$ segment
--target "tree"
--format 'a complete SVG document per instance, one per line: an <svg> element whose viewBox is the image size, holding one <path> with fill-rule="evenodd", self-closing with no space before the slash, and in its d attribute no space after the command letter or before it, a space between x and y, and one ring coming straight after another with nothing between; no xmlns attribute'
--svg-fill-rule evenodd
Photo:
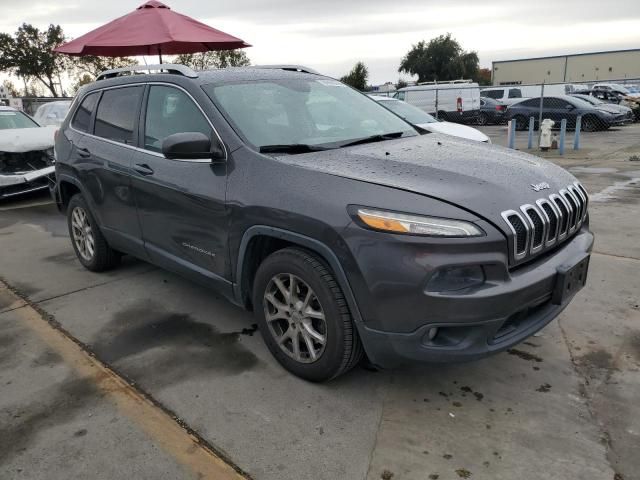
<svg viewBox="0 0 640 480"><path fill-rule="evenodd" d="M19 94L18 90L15 85L11 81L7 79L8 80L4 80L2 85L10 97L19 97Z"/></svg>
<svg viewBox="0 0 640 480"><path fill-rule="evenodd" d="M474 79L479 84L484 86L493 84L492 83L492 73L491 69L486 68L483 68L479 69Z"/></svg>
<svg viewBox="0 0 640 480"><path fill-rule="evenodd" d="M368 69L363 62L357 62L351 71L347 75L340 78L340 81L346 84L351 86L356 89L363 91L367 89L367 82L369 75Z"/></svg>
<svg viewBox="0 0 640 480"><path fill-rule="evenodd" d="M418 82L435 81L446 81L464 78L475 78L478 70L479 59L476 52L470 52L464 51L458 42L448 34L436 37L428 42L422 41L412 46L411 50L403 57L398 71L418 76Z"/></svg>
<svg viewBox="0 0 640 480"><path fill-rule="evenodd" d="M247 66L252 63L246 53L242 50L237 49L233 50L211 51L193 54L183 54L179 55L174 59L174 63L186 65L195 70L199 70L218 69L222 68Z"/></svg>
<svg viewBox="0 0 640 480"><path fill-rule="evenodd" d="M91 83L96 79L89 74L88 73L84 73L77 78L77 80L72 86L71 90L73 95L75 95L80 88L84 85Z"/></svg>
<svg viewBox="0 0 640 480"><path fill-rule="evenodd" d="M65 41L62 29L59 25L50 25L44 32L29 24L24 23L17 31L13 37L6 34L0 34L0 70L10 71L23 79L26 83L27 79L34 78L42 83L55 98L59 95L55 85L60 83L60 76L69 66L69 59L52 51ZM62 85L60 89L62 94Z"/></svg>
<svg viewBox="0 0 640 480"><path fill-rule="evenodd" d="M408 82L405 80L401 78L400 78L395 85L398 90L402 88L404 88L408 86Z"/></svg>
<svg viewBox="0 0 640 480"><path fill-rule="evenodd" d="M88 75L94 79L103 71L112 69L121 68L133 65L137 65L138 63L135 59L128 57L112 57L90 56L82 56L80 57L74 57L71 61L75 70L80 73L77 76L78 81Z"/></svg>

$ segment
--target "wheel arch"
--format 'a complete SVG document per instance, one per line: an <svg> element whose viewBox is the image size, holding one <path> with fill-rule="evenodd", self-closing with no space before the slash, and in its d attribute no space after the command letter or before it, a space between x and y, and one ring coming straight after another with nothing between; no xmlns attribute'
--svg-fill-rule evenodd
<svg viewBox="0 0 640 480"><path fill-rule="evenodd" d="M69 202L76 193L82 194L91 212L99 226L102 227L102 219L91 195L86 191L81 181L74 176L64 173L57 173L56 196L56 202L61 213L66 214L66 209Z"/></svg>
<svg viewBox="0 0 640 480"><path fill-rule="evenodd" d="M245 231L239 248L236 271L236 281L234 285L234 292L237 302L246 308L251 309L250 301L253 277L262 260L275 251L289 247L299 247L314 253L329 266L342 290L356 325L362 324L362 320L358 306L344 270L336 254L325 244L313 238L294 232L274 227L260 225L251 227Z"/></svg>

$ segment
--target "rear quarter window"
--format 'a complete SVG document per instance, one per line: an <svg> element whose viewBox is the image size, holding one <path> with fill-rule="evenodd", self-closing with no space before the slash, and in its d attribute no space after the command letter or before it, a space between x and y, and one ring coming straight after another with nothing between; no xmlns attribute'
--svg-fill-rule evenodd
<svg viewBox="0 0 640 480"><path fill-rule="evenodd" d="M91 119L99 97L99 92L95 92L89 94L85 97L75 113L71 124L73 128L81 132L87 133L89 131Z"/></svg>

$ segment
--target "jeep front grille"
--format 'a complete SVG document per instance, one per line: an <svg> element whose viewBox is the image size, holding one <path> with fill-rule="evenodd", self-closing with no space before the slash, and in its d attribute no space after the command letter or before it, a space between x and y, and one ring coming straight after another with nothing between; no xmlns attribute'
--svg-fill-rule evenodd
<svg viewBox="0 0 640 480"><path fill-rule="evenodd" d="M518 262L560 243L579 230L581 226L587 217L588 203L588 196L586 190L576 181L575 183L545 198L540 198L533 204L527 204L520 206L518 210L508 210L501 213L511 232L510 249L514 261Z"/></svg>

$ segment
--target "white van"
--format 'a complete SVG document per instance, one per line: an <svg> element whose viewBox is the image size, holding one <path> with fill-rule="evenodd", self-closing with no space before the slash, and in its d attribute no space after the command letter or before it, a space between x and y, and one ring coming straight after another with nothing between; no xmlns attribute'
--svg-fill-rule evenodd
<svg viewBox="0 0 640 480"><path fill-rule="evenodd" d="M525 99L541 97L542 85L537 85L521 85L493 87L482 88L480 93L482 97L488 97L499 101L507 105L511 105ZM544 89L544 95L568 95L579 91L588 90L587 85L573 84L547 84Z"/></svg>
<svg viewBox="0 0 640 480"><path fill-rule="evenodd" d="M458 80L453 82L439 83L432 82L418 84L417 86L407 87L398 90L393 98L402 100L419 108L426 112L446 121L464 123L474 123L479 115L480 107L480 89L478 84L468 80Z"/></svg>
<svg viewBox="0 0 640 480"><path fill-rule="evenodd" d="M480 92L481 97L490 98L498 101L506 105L510 105L521 101L524 97L521 88L516 86L505 86L499 87L483 88Z"/></svg>

